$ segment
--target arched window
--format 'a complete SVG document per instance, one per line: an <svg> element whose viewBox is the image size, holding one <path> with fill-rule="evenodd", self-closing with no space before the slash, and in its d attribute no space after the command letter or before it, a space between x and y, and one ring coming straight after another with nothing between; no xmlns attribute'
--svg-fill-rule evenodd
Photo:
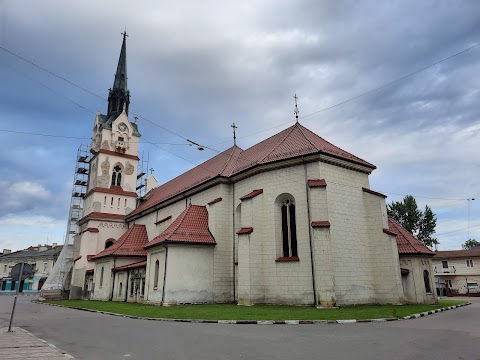
<svg viewBox="0 0 480 360"><path fill-rule="evenodd" d="M426 270L425 269L423 273L424 279L424 281L426 293L431 293L430 279L429 272Z"/></svg>
<svg viewBox="0 0 480 360"><path fill-rule="evenodd" d="M115 241L114 239L108 239L105 243L105 249L113 245Z"/></svg>
<svg viewBox="0 0 480 360"><path fill-rule="evenodd" d="M101 288L103 284L104 268L104 267L101 268L100 279L100 286Z"/></svg>
<svg viewBox="0 0 480 360"><path fill-rule="evenodd" d="M120 166L116 165L113 169L111 184L113 186L121 186L122 169Z"/></svg>
<svg viewBox="0 0 480 360"><path fill-rule="evenodd" d="M285 199L281 204L281 219L282 239L283 257L294 257L298 256L297 249L296 223L295 212L295 206L294 202L290 199Z"/></svg>
<svg viewBox="0 0 480 360"><path fill-rule="evenodd" d="M119 287L118 296L120 297L122 294L122 282L120 282Z"/></svg>
<svg viewBox="0 0 480 360"><path fill-rule="evenodd" d="M155 264L154 277L154 289L158 288L159 269L159 260L156 260Z"/></svg>

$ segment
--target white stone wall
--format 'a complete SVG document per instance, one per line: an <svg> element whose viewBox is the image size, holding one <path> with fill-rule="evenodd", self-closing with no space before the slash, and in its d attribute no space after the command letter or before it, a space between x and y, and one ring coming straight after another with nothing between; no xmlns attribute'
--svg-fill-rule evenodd
<svg viewBox="0 0 480 360"><path fill-rule="evenodd" d="M400 267L409 270L409 275L402 275L402 281L405 299L408 303L425 304L436 304L438 301L436 291L435 281L433 273L432 260L430 256L414 256L400 255ZM424 280L424 270L428 270L429 274L430 287L431 291L427 293Z"/></svg>

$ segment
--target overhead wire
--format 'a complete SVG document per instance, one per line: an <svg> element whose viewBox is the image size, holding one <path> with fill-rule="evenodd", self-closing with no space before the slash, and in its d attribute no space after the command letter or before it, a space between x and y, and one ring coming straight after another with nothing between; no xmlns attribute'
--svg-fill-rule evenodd
<svg viewBox="0 0 480 360"><path fill-rule="evenodd" d="M401 77L365 92L335 104L300 117L302 119L313 115L339 106L382 89L441 63L470 50L480 45L480 43L476 43L468 48L440 60L434 63L412 72ZM26 58L17 54L10 50L0 45L0 49L60 79L80 89L105 101L109 101L101 96L46 68L41 66ZM145 121L183 139L188 142L216 152L221 155L222 152L212 147L226 142L226 141L209 146L201 145L163 126L156 123L141 115L132 112L132 114ZM96 114L77 102L51 88L39 81L23 73L22 74L31 80L38 83L58 95L64 98L90 113ZM192 145L188 144L156 143L149 141L144 138L145 142L173 155L196 166L201 166L192 161L165 149L157 145ZM239 138L245 138L253 135L280 127L290 123L295 122L295 119L266 129L261 130ZM87 138L69 137L65 136L44 134L21 132L16 132L25 134L34 135L56 137L85 139ZM445 200L457 201L466 199L457 199L437 198L421 196L413 196L419 198ZM404 196L406 194L401 194L388 192L383 193ZM0 130L4 132L15 132L10 130ZM11 68L17 72L20 72L13 67L7 64ZM239 158L240 161L251 161L249 160L244 160ZM338 183L340 185L347 186L349 185ZM205 170L211 171L205 167Z"/></svg>

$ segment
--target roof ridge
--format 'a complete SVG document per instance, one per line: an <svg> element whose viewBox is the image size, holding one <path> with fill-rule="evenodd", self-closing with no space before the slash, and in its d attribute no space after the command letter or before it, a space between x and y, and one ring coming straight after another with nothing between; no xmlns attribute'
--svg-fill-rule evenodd
<svg viewBox="0 0 480 360"><path fill-rule="evenodd" d="M283 144L287 137L291 134L293 130L296 126L296 124L295 124L289 128L285 129L288 130L285 135L280 142L277 143L270 152L269 152L259 161L262 162L281 145Z"/></svg>
<svg viewBox="0 0 480 360"><path fill-rule="evenodd" d="M242 153L243 151L243 150L235 144L230 149L232 149L232 151L230 155L229 154L229 158L226 162L224 166L221 170L219 175L221 175L233 159L233 158L235 154L235 150L238 148ZM230 176L233 170L231 170L229 174L226 176ZM221 153L222 154L229 150L229 149L228 149ZM238 156L237 159L238 161Z"/></svg>
<svg viewBox="0 0 480 360"><path fill-rule="evenodd" d="M294 124L299 126L298 127L300 131L306 140L318 151L323 151L317 147L313 142L309 140L307 136L305 134L303 130L303 129L307 129L300 124L298 123ZM335 146L332 144L331 144L331 145Z"/></svg>
<svg viewBox="0 0 480 360"><path fill-rule="evenodd" d="M174 234L183 222L187 214L189 209L195 205L189 204L182 212L177 219L179 219L179 221L176 227L171 230L169 236L168 234L167 238Z"/></svg>

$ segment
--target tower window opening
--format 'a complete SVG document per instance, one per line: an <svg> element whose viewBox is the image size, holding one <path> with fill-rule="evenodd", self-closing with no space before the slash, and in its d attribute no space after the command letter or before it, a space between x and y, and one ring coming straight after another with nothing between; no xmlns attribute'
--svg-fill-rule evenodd
<svg viewBox="0 0 480 360"><path fill-rule="evenodd" d="M122 171L121 167L117 165L118 166L115 166L113 170L112 177L111 185L114 186L121 186L121 183Z"/></svg>

